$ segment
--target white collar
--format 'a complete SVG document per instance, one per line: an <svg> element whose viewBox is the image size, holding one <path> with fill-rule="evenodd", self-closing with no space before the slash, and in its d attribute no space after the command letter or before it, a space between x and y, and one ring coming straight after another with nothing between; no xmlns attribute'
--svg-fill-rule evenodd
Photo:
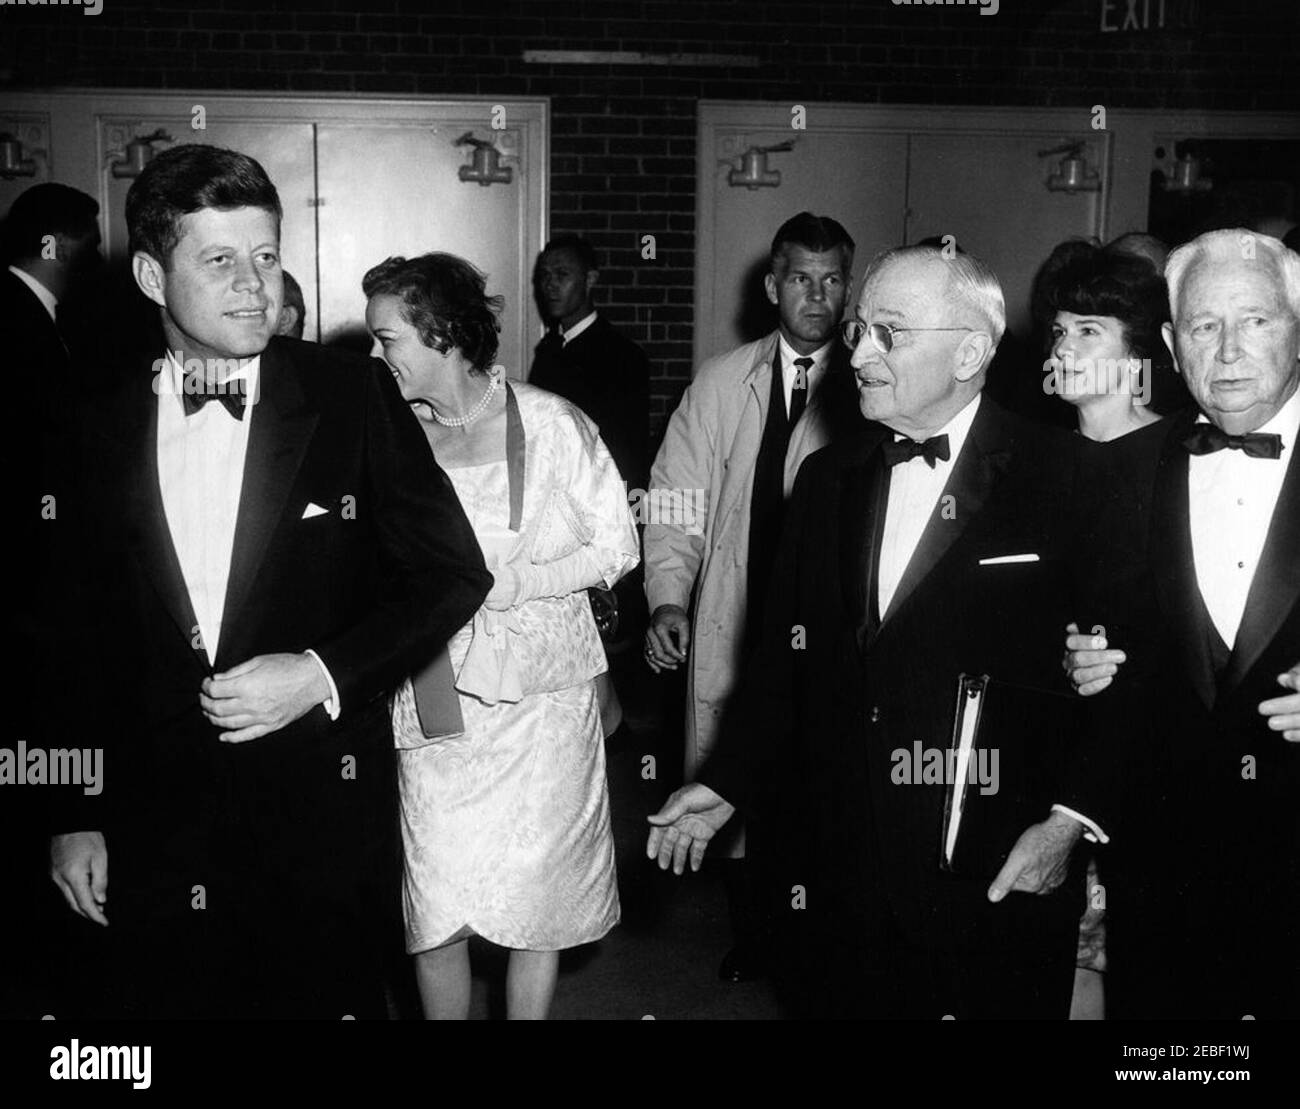
<svg viewBox="0 0 1300 1109"><path fill-rule="evenodd" d="M13 265L9 265L8 270L26 285L38 299L49 315L51 320L55 322L58 299L47 287L32 275Z"/></svg>
<svg viewBox="0 0 1300 1109"><path fill-rule="evenodd" d="M946 423L942 428L935 432L931 438L947 435L949 443L949 459L955 461L962 448L972 426L982 398L982 393L977 393L975 397ZM896 442L911 438L899 432L894 432Z"/></svg>
<svg viewBox="0 0 1300 1109"><path fill-rule="evenodd" d="M563 344L566 345L591 326L595 321L597 317L597 313L594 309L591 313L576 323L566 331L561 325L560 330Z"/></svg>
<svg viewBox="0 0 1300 1109"><path fill-rule="evenodd" d="M251 358L243 365L234 370L218 377L219 382L226 382L237 379L243 379L246 383L242 389L249 405L257 401L260 378L260 354ZM177 359L175 352L168 350L163 373L156 384L156 390L160 395L170 393L180 396L184 391L185 370ZM190 369L196 369L196 359L189 359Z"/></svg>
<svg viewBox="0 0 1300 1109"><path fill-rule="evenodd" d="M783 373L788 372L794 372L796 358L811 357L814 365L808 369L810 373L822 369L828 358L835 340L833 339L809 355L799 354L787 341L783 333L778 332L779 351Z"/></svg>

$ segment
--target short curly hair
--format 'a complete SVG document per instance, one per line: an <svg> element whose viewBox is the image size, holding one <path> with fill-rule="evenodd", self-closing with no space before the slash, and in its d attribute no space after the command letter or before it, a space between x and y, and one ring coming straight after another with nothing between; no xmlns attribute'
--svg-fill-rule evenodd
<svg viewBox="0 0 1300 1109"><path fill-rule="evenodd" d="M370 269L362 279L362 290L367 299L386 294L399 298L403 305L403 316L416 330L423 344L444 354L453 348L457 348L477 372L487 372L498 352L500 324L498 315L504 304L503 296L486 294L486 275L471 263L451 253L432 252L410 259L394 255Z"/></svg>

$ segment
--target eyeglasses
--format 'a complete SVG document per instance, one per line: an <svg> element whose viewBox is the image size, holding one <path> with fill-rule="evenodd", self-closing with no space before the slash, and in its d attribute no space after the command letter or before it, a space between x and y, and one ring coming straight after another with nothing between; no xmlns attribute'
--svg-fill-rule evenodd
<svg viewBox="0 0 1300 1109"><path fill-rule="evenodd" d="M894 334L902 332L943 331L974 331L978 329L967 327L944 328L940 327L897 327L884 323L863 324L860 320L852 319L841 322L841 335L844 342L850 350L856 350L864 335L869 335L873 344L880 353L887 354L892 350Z"/></svg>

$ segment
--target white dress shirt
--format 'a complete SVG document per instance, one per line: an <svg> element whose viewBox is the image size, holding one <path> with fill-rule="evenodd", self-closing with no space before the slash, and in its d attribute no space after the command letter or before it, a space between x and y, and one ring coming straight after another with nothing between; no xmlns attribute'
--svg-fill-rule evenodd
<svg viewBox="0 0 1300 1109"><path fill-rule="evenodd" d="M57 297L42 283L30 274L16 266L10 265L8 270L28 287L38 299L49 315L52 322L56 322Z"/></svg>
<svg viewBox="0 0 1300 1109"><path fill-rule="evenodd" d="M234 418L220 401L211 400L192 416L186 416L183 408L184 372L170 351L158 385L157 459L160 490L166 519L198 626L201 643L210 664L214 664L220 640L250 430L256 414L256 404L247 403L242 421ZM245 378L245 397L257 398L261 357L256 357L223 380ZM329 683L330 697L325 706L332 720L338 717L339 697L331 675L315 652L310 651Z"/></svg>
<svg viewBox="0 0 1300 1109"><path fill-rule="evenodd" d="M597 320L597 313L594 309L590 314L577 322L570 328L566 330L561 326L560 330L562 345L566 345L590 327Z"/></svg>
<svg viewBox="0 0 1300 1109"><path fill-rule="evenodd" d="M835 340L833 340L809 355L803 355L794 350L785 339L784 335L779 335L779 345L786 411L788 415L791 409L793 386L800 369L795 364L795 359L807 357L813 359L813 365L806 370L806 390L805 404L811 404L813 392L824 376L826 365Z"/></svg>
<svg viewBox="0 0 1300 1109"><path fill-rule="evenodd" d="M1256 459L1237 449L1223 449L1206 455L1190 455L1188 473L1189 517L1196 578L1209 615L1226 645L1233 648L1254 576L1285 477L1300 431L1300 388L1258 432L1280 434L1283 448L1280 459Z"/></svg>
<svg viewBox="0 0 1300 1109"><path fill-rule="evenodd" d="M981 399L979 394L934 435L948 435L949 460L937 460L933 468L919 456L891 467L888 497L878 570L878 606L882 618L887 613L898 586L928 524L934 514L943 490L957 461L979 407ZM907 436L896 433L894 441L903 441Z"/></svg>

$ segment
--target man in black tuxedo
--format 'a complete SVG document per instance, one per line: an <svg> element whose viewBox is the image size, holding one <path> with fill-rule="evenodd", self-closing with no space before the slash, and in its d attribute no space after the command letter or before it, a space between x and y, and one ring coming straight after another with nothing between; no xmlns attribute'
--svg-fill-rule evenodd
<svg viewBox="0 0 1300 1109"><path fill-rule="evenodd" d="M58 735L50 708L63 696L58 682L63 670L55 613L67 588L67 569L56 558L65 548L54 540L66 522L70 418L84 389L84 379L74 374L57 313L84 288L99 262L98 204L92 197L62 184L42 183L25 190L12 204L3 228L3 257L7 268L0 272L0 346L10 418L5 433L5 452L19 483L22 511L8 551L14 587L6 605L11 648L5 691L11 740L46 749ZM0 885L22 909L6 914L0 926L0 948L9 951L38 951L33 909L47 889L42 858L45 798L50 786L8 788L0 805ZM0 985L0 1016L37 1016L43 958L20 959Z"/></svg>
<svg viewBox="0 0 1300 1109"><path fill-rule="evenodd" d="M1172 311L1164 338L1199 409L1169 421L1166 434L1121 472L1109 472L1100 483L1113 493L1096 545L1105 585L1087 619L1104 624L1100 647L1116 643L1124 652L1082 651L1073 660L1073 679L1087 694L1114 685L1094 700L1100 740L1089 770L1104 786L1096 814L1112 837L1104 870L1107 888L1108 1012L1118 1017L1297 1018L1300 1012L1300 480L1300 257L1276 240L1241 229L1210 232L1173 251L1166 268Z"/></svg>
<svg viewBox="0 0 1300 1109"><path fill-rule="evenodd" d="M897 778L897 752L948 747L959 674L981 674L1047 692L1061 686L1050 651L1054 619L1070 610L1075 454L1068 438L1009 414L980 394L1006 312L998 281L977 259L920 246L886 252L869 267L854 318L844 324L866 424L861 437L836 442L808 459L796 480L769 593L761 639L714 759L654 817L648 852L664 866L698 865L706 843L737 806L754 810L782 843L787 948L801 954L807 1015L901 1017L1067 1017L1083 879L1065 881L1079 834L1105 835L1085 817L1091 801L1073 789L1036 811L997 874L959 876L939 870L945 786Z"/></svg>
<svg viewBox="0 0 1300 1109"><path fill-rule="evenodd" d="M281 303L278 194L260 165L240 153L206 146L181 146L160 154L131 186L126 209L135 281L160 310L168 349L126 377L123 390L87 423L83 466L89 476L75 511L87 579L79 597L82 670L75 693L86 710L86 741L105 747L103 793L62 808L51 844L53 880L76 913L107 928L115 953L103 1001L106 1016L382 1016L379 937L394 899L395 795L393 752L384 694L405 674L425 663L478 606L492 584L469 524L386 369L380 363L285 339L272 339Z"/></svg>
<svg viewBox="0 0 1300 1109"><path fill-rule="evenodd" d="M548 242L537 259L534 272L535 297L551 329L537 346L528 382L570 400L595 421L628 488L644 488L649 474L649 363L643 351L596 310L592 294L600 276L595 250L587 241L576 235L562 235Z"/></svg>

